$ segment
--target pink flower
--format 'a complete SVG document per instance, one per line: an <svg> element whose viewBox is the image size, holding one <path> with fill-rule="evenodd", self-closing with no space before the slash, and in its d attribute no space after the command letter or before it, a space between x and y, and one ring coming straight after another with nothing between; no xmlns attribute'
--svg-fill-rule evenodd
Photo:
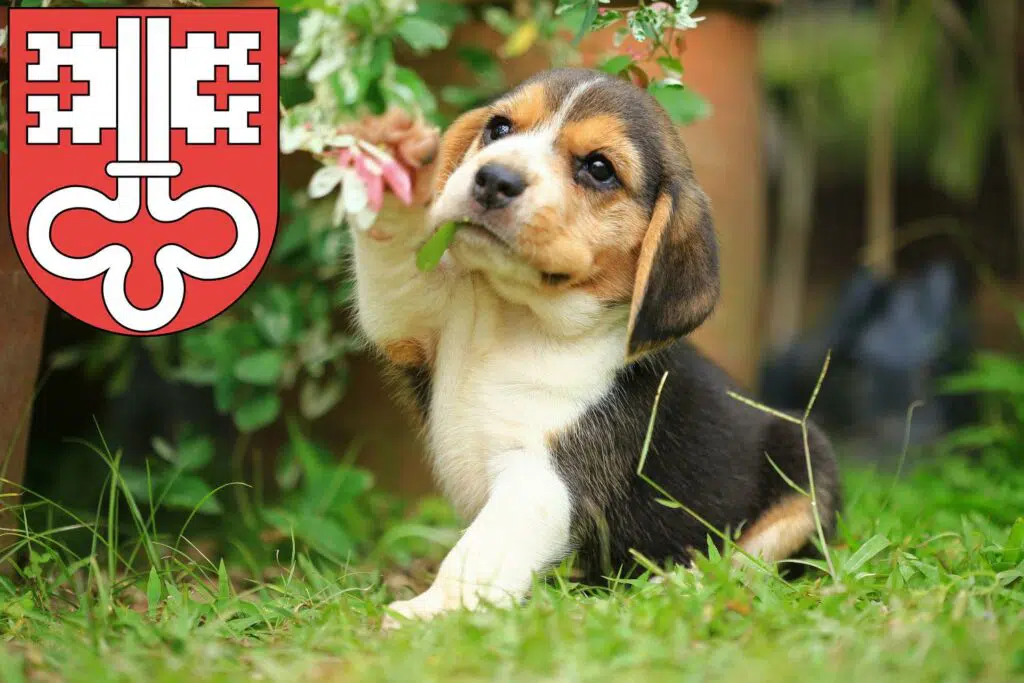
<svg viewBox="0 0 1024 683"><path fill-rule="evenodd" d="M647 56L647 51L638 45L632 44L625 47L624 51L636 61L643 61Z"/></svg>
<svg viewBox="0 0 1024 683"><path fill-rule="evenodd" d="M336 153L336 165L343 168L352 168L366 187L369 206L376 212L381 209L385 190L390 189L400 201L407 205L412 204L412 179L410 170L400 163L390 158L374 158L358 147L338 149Z"/></svg>
<svg viewBox="0 0 1024 683"><path fill-rule="evenodd" d="M369 206L372 208L374 212L379 212L383 203L384 183L382 178L369 163L365 155L359 155L355 160L354 168L357 174L366 186Z"/></svg>
<svg viewBox="0 0 1024 683"><path fill-rule="evenodd" d="M383 164L383 176L394 193L404 204L410 205L413 199L412 194L412 182L410 172L402 165L394 161L390 161Z"/></svg>

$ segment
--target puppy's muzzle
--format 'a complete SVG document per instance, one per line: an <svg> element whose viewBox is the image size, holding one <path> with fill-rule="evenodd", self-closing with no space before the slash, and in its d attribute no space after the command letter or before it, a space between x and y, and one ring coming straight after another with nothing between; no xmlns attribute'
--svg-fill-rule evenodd
<svg viewBox="0 0 1024 683"><path fill-rule="evenodd" d="M509 205L517 197L523 194L527 186L526 180L520 172L506 166L492 163L483 165L475 174L472 192L474 200L485 210L500 209Z"/></svg>

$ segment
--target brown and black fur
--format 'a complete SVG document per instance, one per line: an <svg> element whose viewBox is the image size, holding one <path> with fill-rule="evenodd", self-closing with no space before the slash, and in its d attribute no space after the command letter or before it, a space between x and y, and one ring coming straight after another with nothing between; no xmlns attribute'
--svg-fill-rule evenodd
<svg viewBox="0 0 1024 683"><path fill-rule="evenodd" d="M656 394L663 375L668 372L658 405L654 430L643 470L646 476L721 532L740 532L795 492L771 466L766 453L791 480L806 491L808 478L801 426L762 412L727 395L736 388L728 377L685 340L634 363L621 371L615 389L605 402L591 408L575 428L560 437L554 445L558 466L572 489L576 504L573 532L580 567L591 582L633 567L632 549L650 559L687 564L693 551L706 553L709 536L721 550L722 540L686 511L657 502L664 497L636 474ZM822 523L827 534L832 533L841 503L835 462L828 440L815 425L809 424L808 439Z"/></svg>

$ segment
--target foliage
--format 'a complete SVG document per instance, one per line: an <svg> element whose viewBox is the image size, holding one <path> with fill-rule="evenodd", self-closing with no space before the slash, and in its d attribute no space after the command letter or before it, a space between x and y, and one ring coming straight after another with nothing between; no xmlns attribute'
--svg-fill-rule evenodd
<svg viewBox="0 0 1024 683"><path fill-rule="evenodd" d="M766 87L782 110L798 100L797 93L812 93L816 107L815 125L821 160L831 164L829 171L856 172L866 151L878 85L887 79L896 98L896 158L902 168L929 174L936 184L955 197L972 201L976 196L987 156L997 130L997 95L991 61L979 47L986 44L986 29L979 10L964 20L964 26L950 26L938 9L955 4L928 0L902 2L890 42L882 46L877 13L868 10L852 13L827 10L782 14L762 30L761 68Z"/></svg>
<svg viewBox="0 0 1024 683"><path fill-rule="evenodd" d="M266 566L186 552L187 542L174 549L175 534L157 535L141 515L129 517L135 535L119 529L105 508L95 521L4 531L27 561L12 566L16 579L0 578L0 679L14 683L31 680L110 681L360 680L641 680L807 681L1014 680L1024 674L1024 504L1022 471L996 456L976 466L958 458L922 467L904 481L893 481L867 470L846 471L845 494L848 503L834 551L839 581L815 573L787 583L773 572L747 571L714 552L698 560L696 572L656 567L638 580L616 581L606 590L575 586L566 566L549 583L537 583L528 603L512 610L454 614L384 636L377 628L387 602L424 588L426 576L370 564L285 547L276 563ZM95 552L75 556L63 548L72 526L93 535ZM152 546L154 562L125 563L139 544ZM416 521L400 523L391 515L392 539ZM433 562L441 546L431 541Z"/></svg>
<svg viewBox="0 0 1024 683"><path fill-rule="evenodd" d="M945 441L946 448L956 451L982 450L999 453L1008 458L1024 463L1024 359L1014 355L991 352L980 352L975 355L970 368L959 374L945 378L942 384L942 391L948 394L973 395L979 398L983 406L983 420L981 424L964 427L949 435ZM1024 309L1017 309L1016 318L1023 340L1024 336Z"/></svg>
<svg viewBox="0 0 1024 683"><path fill-rule="evenodd" d="M614 45L621 48L628 39L635 41L636 46L625 49L624 53L607 58L599 67L607 73L627 77L639 86L647 89L662 105L675 122L686 125L711 115L710 105L694 91L682 84L683 68L680 57L685 50L685 31L696 28L703 18L693 16L698 6L698 0L679 0L676 4L657 2L648 5L641 2L637 8L625 11L600 8L599 1L579 0L564 0L557 10L561 13L581 7L587 8L576 39L577 43L586 32L615 27ZM654 77L643 67L645 63L656 63L661 73L661 78Z"/></svg>
<svg viewBox="0 0 1024 683"><path fill-rule="evenodd" d="M201 475L202 470L210 464L215 450L212 440L206 437L183 438L179 445L175 446L159 438L153 439L153 451L164 462L151 466L147 463L146 470L125 468L122 472L126 487L137 500L144 501L154 510L164 507L212 515L221 514L224 510L213 489L206 483Z"/></svg>

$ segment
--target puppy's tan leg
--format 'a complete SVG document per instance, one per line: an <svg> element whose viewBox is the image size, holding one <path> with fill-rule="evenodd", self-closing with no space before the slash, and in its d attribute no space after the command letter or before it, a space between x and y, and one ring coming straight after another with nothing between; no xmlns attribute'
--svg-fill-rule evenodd
<svg viewBox="0 0 1024 683"><path fill-rule="evenodd" d="M748 529L742 534L738 542L740 548L751 555L771 563L790 557L804 546L814 533L816 528L810 501L807 497L794 493L783 498L768 510Z"/></svg>
<svg viewBox="0 0 1024 683"><path fill-rule="evenodd" d="M376 224L369 233L352 229L358 322L365 334L391 361L401 365L420 365L429 360L436 332L441 326L450 294L452 278L442 271L420 272L416 265L416 251L428 236L423 209L419 207L398 207L387 203Z"/></svg>

